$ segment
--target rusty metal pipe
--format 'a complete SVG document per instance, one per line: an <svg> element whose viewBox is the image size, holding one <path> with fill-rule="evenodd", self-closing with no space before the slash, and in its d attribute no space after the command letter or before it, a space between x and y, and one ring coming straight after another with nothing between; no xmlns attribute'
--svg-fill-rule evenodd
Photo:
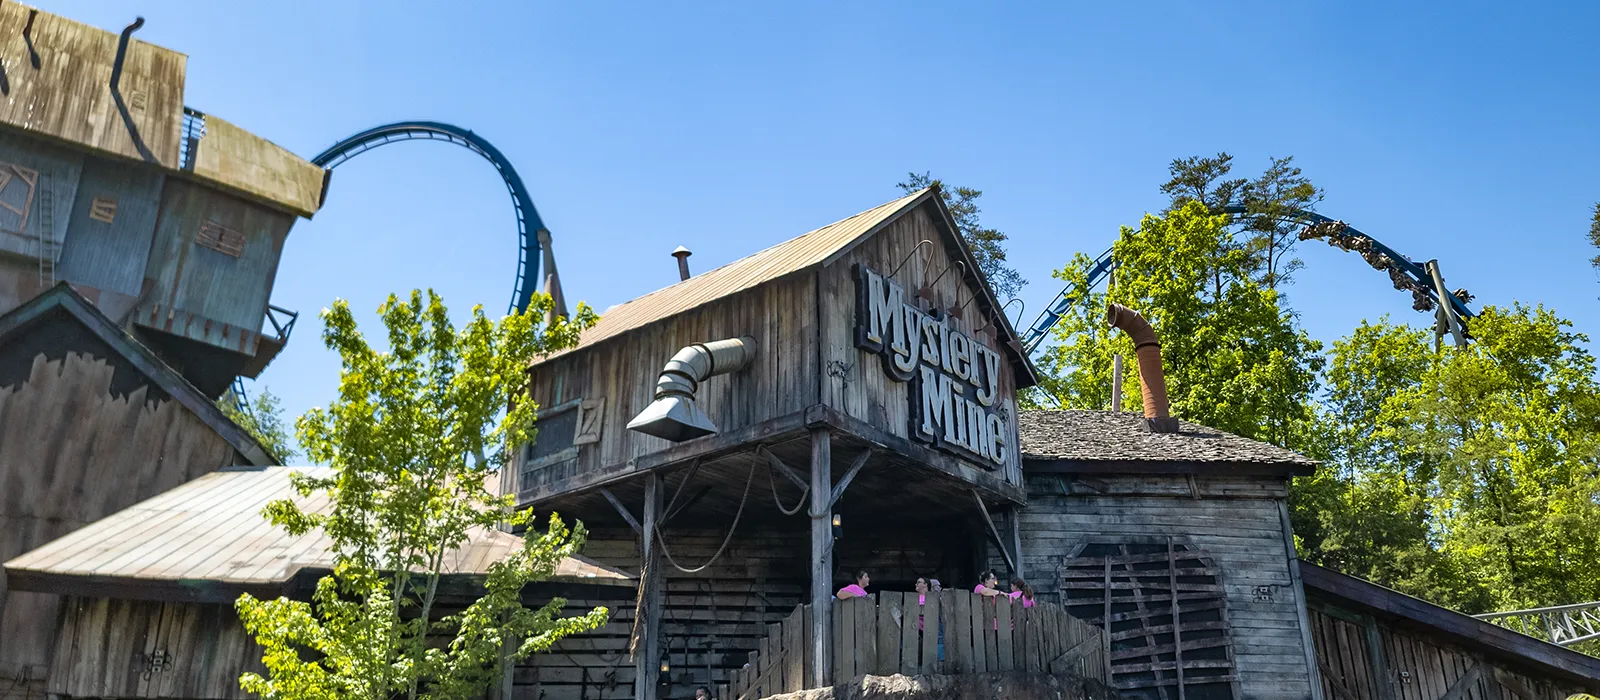
<svg viewBox="0 0 1600 700"><path fill-rule="evenodd" d="M1125 332L1134 341L1141 387L1146 428L1151 432L1168 433L1177 431L1177 421L1169 415L1169 406L1161 360L1159 340L1150 324L1138 313L1119 304L1107 303L1106 323Z"/></svg>

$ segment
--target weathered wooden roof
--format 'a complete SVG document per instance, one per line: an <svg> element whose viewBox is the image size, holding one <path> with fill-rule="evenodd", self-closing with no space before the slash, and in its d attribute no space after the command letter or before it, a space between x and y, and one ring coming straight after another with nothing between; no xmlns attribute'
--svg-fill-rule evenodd
<svg viewBox="0 0 1600 700"><path fill-rule="evenodd" d="M1202 468L1222 468L1236 471L1256 468L1296 475L1311 474L1318 462L1295 452L1200 425L1180 421L1180 432L1170 434L1150 433L1142 427L1142 415L1137 413L1082 410L1033 410L1019 412L1019 431L1025 469L1036 470L1048 464L1074 468L1101 469L1131 473L1181 472Z"/></svg>
<svg viewBox="0 0 1600 700"><path fill-rule="evenodd" d="M96 306L63 282L0 317L0 345L39 325L64 316L81 325L112 349L170 397L192 412L224 439L252 465L278 464L278 459L244 429L221 412L217 405L175 370L157 357L155 353L106 316Z"/></svg>
<svg viewBox="0 0 1600 700"><path fill-rule="evenodd" d="M263 468L224 468L113 514L5 563L6 574L15 578L95 581L168 582L192 585L204 582L219 582L250 590L284 585L303 569L330 569L334 561L327 537L318 531L295 537L263 518L260 511L272 500L293 499L306 511L319 512L330 505L324 495L303 499L294 492L289 475L294 472L327 472L327 467L267 467ZM520 537L495 530L475 529L467 545L445 557L444 573L480 574L523 544ZM553 578L567 582L625 581L631 578L622 571L577 557L561 561Z"/></svg>
<svg viewBox="0 0 1600 700"><path fill-rule="evenodd" d="M111 86L121 35L17 3L0 3L0 54L11 59L5 65L6 99L0 101L0 124L98 153L136 161L217 186L308 218L319 209L326 184L326 171L282 148L221 119L201 117L205 124L187 168L181 152L183 138L186 55L129 36L115 94ZM126 109L116 103L119 95Z"/></svg>
<svg viewBox="0 0 1600 700"><path fill-rule="evenodd" d="M924 189L788 240L748 256L606 310L596 325L583 333L578 344L567 352L590 346L649 324L690 310L707 303L824 262L836 253L894 219L899 214L931 196L932 189ZM537 360L536 364L564 353L557 353Z"/></svg>
<svg viewBox="0 0 1600 700"><path fill-rule="evenodd" d="M1592 692L1600 689L1600 659L1521 634L1373 583L1301 560L1299 565L1308 600L1333 598L1413 627L1516 664L1534 667L1545 673L1579 683Z"/></svg>

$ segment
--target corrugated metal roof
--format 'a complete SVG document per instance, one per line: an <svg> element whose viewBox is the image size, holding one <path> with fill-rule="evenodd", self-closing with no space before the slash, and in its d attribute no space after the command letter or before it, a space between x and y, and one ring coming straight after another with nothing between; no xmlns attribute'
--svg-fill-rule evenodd
<svg viewBox="0 0 1600 700"><path fill-rule="evenodd" d="M584 332L578 344L567 352L589 346L657 321L820 263L928 196L931 190L924 189L781 243L725 265L608 309L595 326ZM540 362L565 353L557 353L538 360Z"/></svg>
<svg viewBox="0 0 1600 700"><path fill-rule="evenodd" d="M271 501L292 497L307 511L316 512L329 506L325 495L302 500L293 490L289 476L295 471L326 472L326 467L271 467L249 470L225 470L206 475L102 519L5 563L6 570L58 575L161 581L198 580L247 585L287 583L301 568L332 568L333 558L328 539L319 531L296 537L269 523L260 512ZM489 566L522 545L522 538L498 531L478 529L472 532L468 544L445 558L445 573L487 573ZM561 561L554 577L562 580L629 579L624 572L577 557Z"/></svg>

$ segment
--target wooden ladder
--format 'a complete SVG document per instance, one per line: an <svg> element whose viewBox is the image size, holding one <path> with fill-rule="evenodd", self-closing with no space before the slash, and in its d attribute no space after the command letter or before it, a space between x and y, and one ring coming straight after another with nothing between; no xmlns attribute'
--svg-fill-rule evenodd
<svg viewBox="0 0 1600 700"><path fill-rule="evenodd" d="M48 174L40 173L37 182L37 194L35 204L38 211L38 252L40 292L48 291L56 283L55 270L59 247L55 235L53 223L53 192Z"/></svg>

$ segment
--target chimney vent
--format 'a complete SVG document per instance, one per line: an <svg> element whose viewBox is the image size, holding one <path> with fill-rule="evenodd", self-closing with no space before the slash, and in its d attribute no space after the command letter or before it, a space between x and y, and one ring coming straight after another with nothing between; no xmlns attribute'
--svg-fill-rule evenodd
<svg viewBox="0 0 1600 700"><path fill-rule="evenodd" d="M1138 313L1126 307L1108 302L1106 318L1108 324L1125 332L1134 341L1141 386L1146 430L1155 433L1175 433L1178 429L1177 420L1169 415L1169 407L1160 353L1160 343L1150 324Z"/></svg>
<svg viewBox="0 0 1600 700"><path fill-rule="evenodd" d="M680 281L689 279L691 275L689 270L688 259L692 252L685 247L680 245L671 253L677 260L680 277Z"/></svg>

